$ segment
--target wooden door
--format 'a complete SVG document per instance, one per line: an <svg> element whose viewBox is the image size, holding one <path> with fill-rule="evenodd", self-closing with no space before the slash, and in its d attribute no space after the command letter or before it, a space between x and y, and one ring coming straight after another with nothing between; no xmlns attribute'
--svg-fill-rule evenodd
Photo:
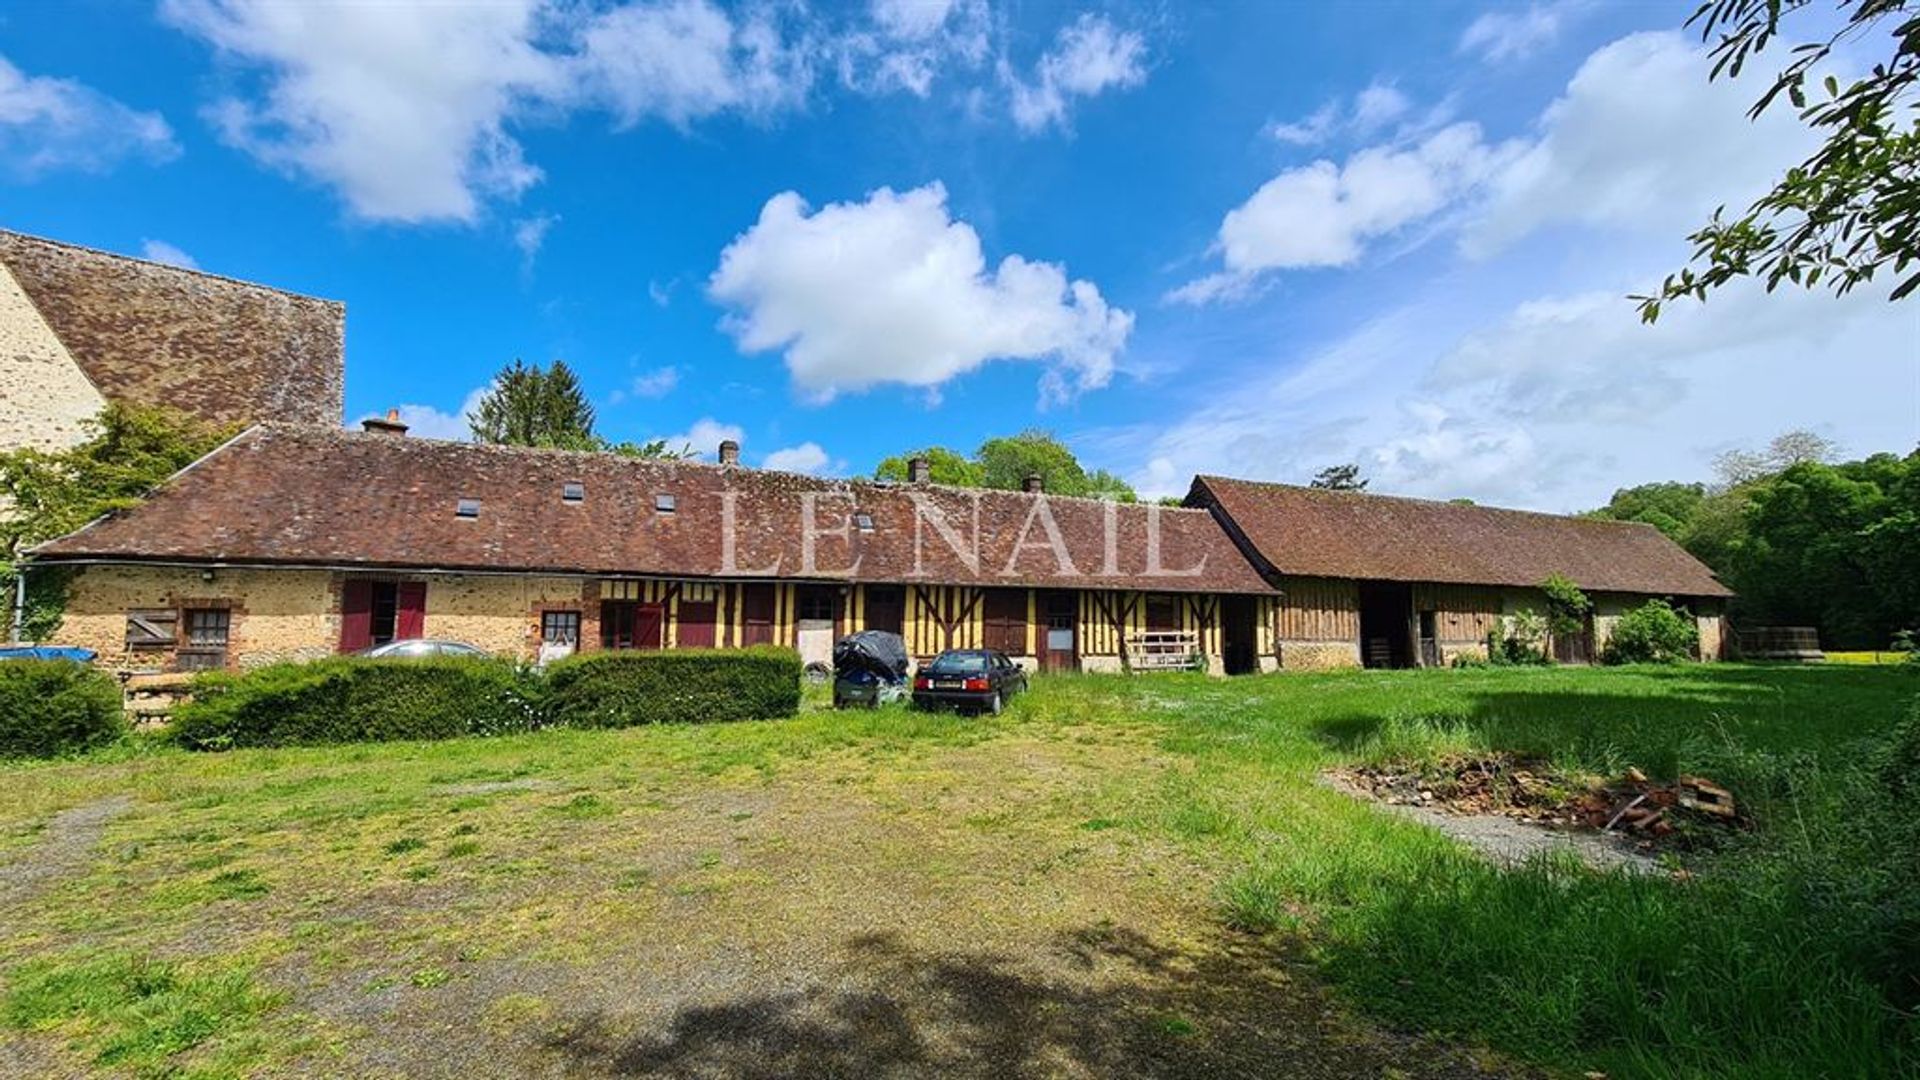
<svg viewBox="0 0 1920 1080"><path fill-rule="evenodd" d="M742 644L748 646L760 644L770 644L774 643L775 586L771 584L747 584L741 586L742 622Z"/></svg>
<svg viewBox="0 0 1920 1080"><path fill-rule="evenodd" d="M1077 670L1077 595L1069 591L1054 591L1043 594L1041 601L1041 633L1043 637L1038 646L1041 670L1049 672L1068 672Z"/></svg>
<svg viewBox="0 0 1920 1080"><path fill-rule="evenodd" d="M676 643L679 648L712 648L716 642L716 628L717 604L711 601L699 602L682 601L678 608Z"/></svg>
<svg viewBox="0 0 1920 1080"><path fill-rule="evenodd" d="M664 647L665 606L657 603L637 605L634 634L634 647L638 649L651 650L658 650Z"/></svg>
<svg viewBox="0 0 1920 1080"><path fill-rule="evenodd" d="M1026 590L1014 589L993 589L985 593L983 613L983 647L1002 652L1010 657L1026 655L1027 650L1026 640L1028 596Z"/></svg>
<svg viewBox="0 0 1920 1080"><path fill-rule="evenodd" d="M905 602L904 590L896 586L868 586L864 591L864 625L866 629L902 634L904 630Z"/></svg>

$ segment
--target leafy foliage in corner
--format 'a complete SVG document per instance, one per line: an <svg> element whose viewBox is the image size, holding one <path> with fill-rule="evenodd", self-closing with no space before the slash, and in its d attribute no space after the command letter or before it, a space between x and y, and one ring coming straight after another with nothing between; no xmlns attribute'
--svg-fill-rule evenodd
<svg viewBox="0 0 1920 1080"><path fill-rule="evenodd" d="M131 508L172 475L219 446L234 430L210 425L180 412L154 407L111 404L90 422L87 440L64 451L21 449L0 453L0 504L12 508L0 517L0 588L10 600L19 559L32 546L62 536L109 512ZM42 640L57 628L64 597L64 578L41 570L29 576L29 610L25 633L30 640Z"/></svg>
<svg viewBox="0 0 1920 1080"><path fill-rule="evenodd" d="M1665 600L1656 598L1626 613L1617 620L1605 651L1604 661L1611 664L1640 663L1674 663L1692 659L1697 655L1699 644L1698 628L1693 618L1683 609L1676 609Z"/></svg>
<svg viewBox="0 0 1920 1080"><path fill-rule="evenodd" d="M193 749L216 750L240 747L307 745L504 734L532 730L540 725L540 687L535 676L504 660L466 658L378 659L339 657L310 662L278 664L243 673L209 672L194 679L192 701L177 707L169 735L180 744Z"/></svg>
<svg viewBox="0 0 1920 1080"><path fill-rule="evenodd" d="M903 482L909 478L909 460L916 456L928 458L932 482L956 486L1019 491L1027 475L1039 475L1047 494L1114 499L1123 502L1137 501L1137 493L1120 477L1103 469L1085 470L1072 451L1049 432L1035 429L1012 436L991 438L982 443L971 460L947 448L934 447L884 459L875 470L875 478Z"/></svg>
<svg viewBox="0 0 1920 1080"><path fill-rule="evenodd" d="M120 688L113 678L89 665L63 660L25 660L0 662L0 758L46 758L82 751L119 740L126 732Z"/></svg>
<svg viewBox="0 0 1920 1080"><path fill-rule="evenodd" d="M802 666L797 652L767 645L743 649L681 650L658 652L602 652L573 657L550 666L547 672L546 716L551 723L572 727L605 728L657 723L690 723L783 718L796 715L800 704Z"/></svg>
<svg viewBox="0 0 1920 1080"><path fill-rule="evenodd" d="M1920 257L1920 117L1914 101L1920 84L1920 12L1913 0L1836 0L1844 21L1839 29L1789 50L1791 58L1748 112L1755 119L1785 96L1805 124L1826 138L1818 150L1734 219L1717 210L1710 223L1692 235L1694 265L1667 277L1656 295L1637 297L1643 320L1656 321L1664 302L1686 297L1704 300L1708 292L1740 277L1759 276L1770 291L1784 281L1810 289L1824 282L1838 295L1871 281L1883 267L1905 277L1892 290L1890 299L1899 300L1920 286L1920 271L1909 272ZM1781 32L1783 17L1814 6L1804 0L1705 0L1689 20L1713 46L1711 78L1737 78ZM1835 49L1843 45L1892 49L1892 54L1844 85L1832 73ZM1808 79L1817 79L1819 99L1809 104ZM1864 57L1845 60L1845 66L1863 65Z"/></svg>

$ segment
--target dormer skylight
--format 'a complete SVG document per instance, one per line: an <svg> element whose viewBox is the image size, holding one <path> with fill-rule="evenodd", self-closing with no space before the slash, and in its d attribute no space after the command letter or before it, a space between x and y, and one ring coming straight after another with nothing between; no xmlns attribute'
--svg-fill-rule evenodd
<svg viewBox="0 0 1920 1080"><path fill-rule="evenodd" d="M853 516L853 523L857 530L864 533L873 532L875 527L872 516L865 512L856 512Z"/></svg>
<svg viewBox="0 0 1920 1080"><path fill-rule="evenodd" d="M585 493L584 483L578 482L567 482L563 484L562 495L563 501L570 503L579 503L584 501Z"/></svg>
<svg viewBox="0 0 1920 1080"><path fill-rule="evenodd" d="M676 508L676 500L674 495L665 493L655 495L654 505L657 512L662 513L673 513Z"/></svg>
<svg viewBox="0 0 1920 1080"><path fill-rule="evenodd" d="M455 513L457 518L468 519L476 519L480 516L481 502L478 498L461 498L456 501Z"/></svg>

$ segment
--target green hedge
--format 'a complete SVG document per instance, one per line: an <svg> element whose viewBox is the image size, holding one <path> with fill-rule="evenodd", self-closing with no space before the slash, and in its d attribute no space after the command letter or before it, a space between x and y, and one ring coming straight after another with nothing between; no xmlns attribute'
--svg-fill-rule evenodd
<svg viewBox="0 0 1920 1080"><path fill-rule="evenodd" d="M796 715L800 704L802 664L793 649L760 646L745 649L594 653L563 660L547 669L546 717L554 724L577 727L618 727L667 722L708 722L781 718Z"/></svg>
<svg viewBox="0 0 1920 1080"><path fill-rule="evenodd" d="M216 672L200 676L193 683L193 700L176 708L171 734L181 745L202 749L443 738L528 731L540 725L538 680L507 661L473 658L372 659L343 657L304 663L279 664L240 674Z"/></svg>
<svg viewBox="0 0 1920 1080"><path fill-rule="evenodd" d="M65 660L0 660L0 758L53 757L116 741L127 732L121 690L115 678L88 665Z"/></svg>

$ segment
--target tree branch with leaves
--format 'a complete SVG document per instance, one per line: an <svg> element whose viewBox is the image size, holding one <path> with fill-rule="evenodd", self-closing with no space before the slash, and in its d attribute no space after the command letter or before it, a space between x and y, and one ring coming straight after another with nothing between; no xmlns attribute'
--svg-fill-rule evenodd
<svg viewBox="0 0 1920 1080"><path fill-rule="evenodd" d="M1836 0L1846 22L1838 31L1791 47L1789 62L1774 78L1747 114L1755 120L1784 97L1807 125L1825 136L1822 146L1737 217L1718 209L1708 224L1689 237L1695 246L1690 265L1666 277L1657 293L1634 297L1645 322L1656 322L1667 302L1684 298L1704 301L1709 293L1739 278L1758 277L1770 292L1784 282L1809 289L1825 285L1839 296L1872 281L1884 269L1899 277L1888 298L1898 301L1920 286L1920 110L1920 0ZM1780 34L1786 18L1814 5L1812 0L1707 0L1688 20L1712 46L1711 79L1738 78ZM1859 45L1877 48L1883 40L1892 52L1861 77L1844 82L1828 69L1841 49Z"/></svg>

